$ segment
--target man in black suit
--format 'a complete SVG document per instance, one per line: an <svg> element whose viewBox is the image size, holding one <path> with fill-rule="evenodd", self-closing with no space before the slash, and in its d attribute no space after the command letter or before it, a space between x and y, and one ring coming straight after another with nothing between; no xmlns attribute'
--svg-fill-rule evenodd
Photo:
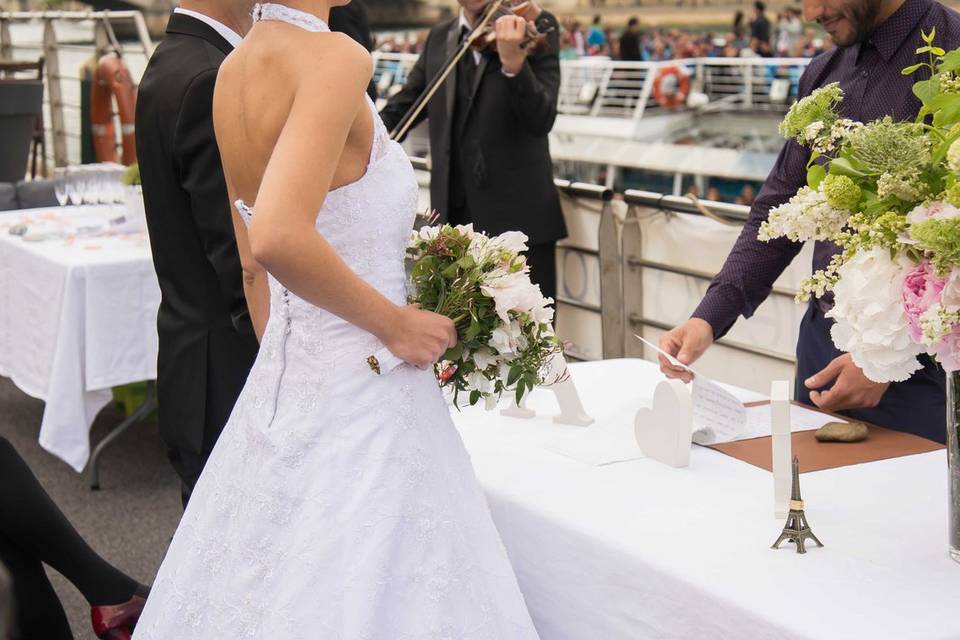
<svg viewBox="0 0 960 640"><path fill-rule="evenodd" d="M231 0L185 0L170 18L166 37L150 60L139 88L136 118L136 136L151 247L162 296L158 317L159 344L158 393L160 430L175 468L182 480L185 504L234 406L256 356L258 346L245 302L242 273L232 223L231 210L212 122L213 91L219 66L251 25L251 6Z"/></svg>
<svg viewBox="0 0 960 640"><path fill-rule="evenodd" d="M432 162L431 203L444 220L454 224L473 223L477 229L493 235L516 229L529 236L528 261L533 279L548 297L556 297L555 242L567 234L554 181L548 137L556 116L560 78L557 18L545 11L537 20L542 30L549 30L545 46L535 51L519 45L524 29L521 19L512 16L498 19L498 52L468 52L419 118L428 118ZM390 100L381 114L389 130L394 128L471 29L482 17L487 0L460 0L461 15L430 30L422 54L409 75L406 86Z"/></svg>

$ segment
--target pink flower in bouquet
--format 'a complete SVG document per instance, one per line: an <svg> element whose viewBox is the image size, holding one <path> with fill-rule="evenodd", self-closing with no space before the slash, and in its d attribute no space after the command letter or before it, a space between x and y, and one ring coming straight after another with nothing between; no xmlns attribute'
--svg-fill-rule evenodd
<svg viewBox="0 0 960 640"><path fill-rule="evenodd" d="M954 268L947 278L942 293L942 298L941 302L945 309L951 312L960 311L960 268Z"/></svg>
<svg viewBox="0 0 960 640"><path fill-rule="evenodd" d="M934 201L925 206L921 205L913 209L907 216L907 220L912 224L916 224L931 219L943 220L960 217L960 209L948 203L940 201Z"/></svg>
<svg viewBox="0 0 960 640"><path fill-rule="evenodd" d="M937 277L934 268L928 261L924 261L907 274L903 284L902 295L903 305L910 327L910 335L912 340L917 343L921 343L923 334L920 324L920 318L930 306L940 301L945 282L942 278Z"/></svg>
<svg viewBox="0 0 960 640"><path fill-rule="evenodd" d="M932 346L930 350L931 355L935 356L938 361L947 373L952 373L960 370L960 327L955 327L952 332L947 335Z"/></svg>

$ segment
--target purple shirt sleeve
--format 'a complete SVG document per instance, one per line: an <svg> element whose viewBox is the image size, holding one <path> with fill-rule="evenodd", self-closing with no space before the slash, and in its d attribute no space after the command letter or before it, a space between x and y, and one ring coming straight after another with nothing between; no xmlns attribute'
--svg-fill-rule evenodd
<svg viewBox="0 0 960 640"><path fill-rule="evenodd" d="M767 220L770 209L786 202L806 183L806 166L809 159L809 151L793 141L788 141L781 150L774 167L752 206L748 220L721 270L711 283L705 296L692 316L709 322L717 339L728 332L740 315L750 317L771 292L773 284L802 248L802 244L780 238L766 243L756 239L761 224Z"/></svg>

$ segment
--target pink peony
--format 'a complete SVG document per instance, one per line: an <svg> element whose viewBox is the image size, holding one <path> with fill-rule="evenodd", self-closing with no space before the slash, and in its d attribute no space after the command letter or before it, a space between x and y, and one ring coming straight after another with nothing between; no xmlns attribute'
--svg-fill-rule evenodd
<svg viewBox="0 0 960 640"><path fill-rule="evenodd" d="M921 343L923 334L920 324L920 318L931 305L940 302L941 293L946 285L945 280L936 276L934 268L928 261L924 261L907 274L903 283L902 296L904 310L910 325L910 335L912 340L917 343Z"/></svg>
<svg viewBox="0 0 960 640"><path fill-rule="evenodd" d="M948 373L952 373L960 370L960 327L955 327L953 331L936 343L930 349L930 353L934 355L943 368Z"/></svg>
<svg viewBox="0 0 960 640"><path fill-rule="evenodd" d="M907 216L907 220L912 224L916 224L931 219L943 220L960 217L960 209L948 203L940 201L934 201L925 206L921 205L914 208Z"/></svg>

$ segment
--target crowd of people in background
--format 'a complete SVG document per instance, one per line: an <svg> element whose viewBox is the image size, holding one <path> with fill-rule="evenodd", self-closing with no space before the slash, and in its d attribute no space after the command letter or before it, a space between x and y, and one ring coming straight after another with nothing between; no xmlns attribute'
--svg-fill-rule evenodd
<svg viewBox="0 0 960 640"><path fill-rule="evenodd" d="M596 15L588 27L574 19L562 21L560 39L562 60L596 56L625 61L660 61L696 57L812 57L833 47L830 37L813 28L805 28L799 7L786 7L772 22L764 2L756 1L749 16L742 11L736 11L729 30L695 31L672 28L645 27L638 17L631 17L625 27L618 29L605 25L602 16ZM405 36L387 35L380 38L376 48L385 52L418 53L422 50L426 32Z"/></svg>

